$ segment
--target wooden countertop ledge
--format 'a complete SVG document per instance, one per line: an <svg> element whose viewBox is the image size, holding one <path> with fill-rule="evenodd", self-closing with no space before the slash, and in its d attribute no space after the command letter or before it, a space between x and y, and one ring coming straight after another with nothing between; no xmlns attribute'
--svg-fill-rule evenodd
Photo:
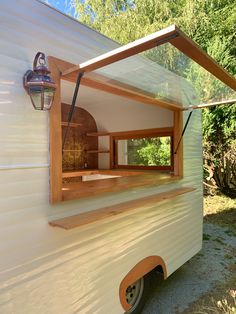
<svg viewBox="0 0 236 314"><path fill-rule="evenodd" d="M49 222L50 225L54 227L58 227L63 229L68 230L85 225L104 219L110 217L136 209L140 208L144 206L150 205L150 206L167 199L171 199L183 194L191 192L196 189L192 187L183 187L181 188L173 189L169 191L160 193L153 195L125 202L116 205L103 208L63 218L55 220Z"/></svg>

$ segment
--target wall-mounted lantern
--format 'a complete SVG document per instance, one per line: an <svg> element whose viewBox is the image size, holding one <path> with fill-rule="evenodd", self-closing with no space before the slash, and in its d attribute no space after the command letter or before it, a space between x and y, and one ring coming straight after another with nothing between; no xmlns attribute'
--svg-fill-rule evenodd
<svg viewBox="0 0 236 314"><path fill-rule="evenodd" d="M49 75L50 73L46 65L46 61L45 54L41 52L38 52L35 57L33 65L33 70L28 70L25 74L23 78L23 85L30 97L33 105L36 110L50 110L54 97L56 86L54 82Z"/></svg>

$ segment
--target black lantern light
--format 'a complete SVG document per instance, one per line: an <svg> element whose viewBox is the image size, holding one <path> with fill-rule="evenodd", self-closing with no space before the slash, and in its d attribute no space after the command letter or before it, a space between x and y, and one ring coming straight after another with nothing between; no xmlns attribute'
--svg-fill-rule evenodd
<svg viewBox="0 0 236 314"><path fill-rule="evenodd" d="M53 101L56 88L55 84L49 75L50 73L46 65L46 61L45 54L41 52L38 52L35 57L33 65L33 70L28 70L23 77L23 81L24 87L29 95L31 99L33 105L36 110L50 110Z"/></svg>

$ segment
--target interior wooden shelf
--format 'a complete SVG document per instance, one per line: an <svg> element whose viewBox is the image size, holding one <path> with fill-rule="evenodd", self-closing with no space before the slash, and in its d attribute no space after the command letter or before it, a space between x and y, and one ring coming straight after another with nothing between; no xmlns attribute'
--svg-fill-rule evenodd
<svg viewBox="0 0 236 314"><path fill-rule="evenodd" d="M82 126L82 124L76 123L72 123L72 121L69 125L69 127L73 127L76 128ZM64 126L66 127L68 124L68 122L61 122L61 126L65 127Z"/></svg>
<svg viewBox="0 0 236 314"><path fill-rule="evenodd" d="M135 171L130 170L110 169L82 169L78 170L68 171L62 173L62 178L78 177L81 176L97 174L107 175L122 176L138 176L143 173L145 173L145 171L139 171L133 170Z"/></svg>
<svg viewBox="0 0 236 314"><path fill-rule="evenodd" d="M99 170L95 169L84 169L76 171L71 171L63 172L62 174L62 178L66 178L77 177L87 175L99 174Z"/></svg>
<svg viewBox="0 0 236 314"><path fill-rule="evenodd" d="M107 132L91 132L93 133L88 133L85 135L92 137L107 136L108 136L111 134Z"/></svg>
<svg viewBox="0 0 236 314"><path fill-rule="evenodd" d="M90 154L101 154L99 153L103 154L110 153L110 151L108 150L87 150L87 153ZM63 152L82 152L82 149L63 149Z"/></svg>
<svg viewBox="0 0 236 314"><path fill-rule="evenodd" d="M63 152L81 152L82 150L81 149L79 150L67 149L69 150L65 149L64 148Z"/></svg>
<svg viewBox="0 0 236 314"><path fill-rule="evenodd" d="M89 150L86 152L90 154L93 153L110 153L110 151L108 150Z"/></svg>
<svg viewBox="0 0 236 314"><path fill-rule="evenodd" d="M167 199L171 199L184 194L191 192L195 190L195 188L189 187L181 187L183 188L173 189L169 191L160 193L154 195L141 198L118 204L113 206L109 206L104 208L98 209L84 213L55 220L49 222L50 225L54 227L58 227L63 229L68 230L88 224L110 217L136 209L144 207L146 208L147 204L151 206L157 203Z"/></svg>

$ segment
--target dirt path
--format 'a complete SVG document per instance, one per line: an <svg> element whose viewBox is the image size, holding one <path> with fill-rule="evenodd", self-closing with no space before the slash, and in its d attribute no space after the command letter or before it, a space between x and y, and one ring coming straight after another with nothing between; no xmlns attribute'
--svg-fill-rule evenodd
<svg viewBox="0 0 236 314"><path fill-rule="evenodd" d="M168 314L185 313L194 314L193 310L189 309L190 304L198 300L201 296L214 289L215 286L227 280L231 276L230 267L236 263L236 239L235 234L231 233L228 228L221 227L215 224L205 223L204 225L203 244L203 250L185 264L165 281L160 283L157 287L154 287L152 294L145 307L142 314Z"/></svg>

